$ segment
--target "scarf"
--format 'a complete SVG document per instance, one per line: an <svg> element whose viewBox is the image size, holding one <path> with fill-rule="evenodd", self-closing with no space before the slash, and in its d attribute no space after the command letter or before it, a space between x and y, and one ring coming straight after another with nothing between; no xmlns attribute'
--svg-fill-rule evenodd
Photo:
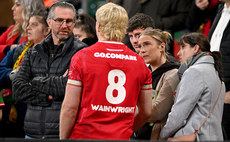
<svg viewBox="0 0 230 142"><path fill-rule="evenodd" d="M200 57L208 55L212 55L211 54L210 52L203 52L196 54L189 58L182 64L181 65L179 69L178 68L178 73L179 79L180 81L182 77L184 72L197 61Z"/></svg>
<svg viewBox="0 0 230 142"><path fill-rule="evenodd" d="M156 89L158 83L163 73L164 73L172 69L179 68L179 65L177 63L171 62L167 62L163 64L154 71L152 73L152 88L155 89ZM151 70L151 68L149 65L149 69Z"/></svg>
<svg viewBox="0 0 230 142"><path fill-rule="evenodd" d="M24 56L26 52L29 48L33 46L34 43L31 41L27 42L27 43L24 48L23 52L21 54L18 58L13 67L13 71L14 69L15 71L16 67L17 69L20 64L22 60L22 59Z"/></svg>

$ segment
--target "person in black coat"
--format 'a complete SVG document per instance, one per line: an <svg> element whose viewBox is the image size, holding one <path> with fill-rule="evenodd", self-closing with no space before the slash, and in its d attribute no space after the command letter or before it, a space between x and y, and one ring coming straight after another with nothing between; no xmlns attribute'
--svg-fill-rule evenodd
<svg viewBox="0 0 230 142"><path fill-rule="evenodd" d="M219 3L218 0L194 0L191 8L185 22L187 29L191 32L195 32L197 31L202 33L207 36L209 36L208 35L211 25L213 22L217 13Z"/></svg>
<svg viewBox="0 0 230 142"><path fill-rule="evenodd" d="M61 106L65 93L65 89L68 76L68 71L71 59L74 54L85 47L87 45L76 39L73 34L73 29L75 22L76 13L73 5L65 2L56 2L50 9L48 16L47 22L51 30L51 34L46 37L41 43L39 43L32 48L28 50L21 64L18 72L16 77L13 81L13 91L14 97L17 101L21 101L27 103L27 109L25 118L24 123L24 127L26 138L37 138L42 139L46 138L59 139L59 118Z"/></svg>
<svg viewBox="0 0 230 142"><path fill-rule="evenodd" d="M208 37L210 41L211 45L211 51L220 51L222 55L223 74L224 82L226 86L226 92L224 108L222 124L224 139L226 140L230 140L230 67L230 47L229 49L230 41L230 13L230 0L220 0L226 2L222 4L221 4L218 11L215 19L210 29L210 31Z"/></svg>

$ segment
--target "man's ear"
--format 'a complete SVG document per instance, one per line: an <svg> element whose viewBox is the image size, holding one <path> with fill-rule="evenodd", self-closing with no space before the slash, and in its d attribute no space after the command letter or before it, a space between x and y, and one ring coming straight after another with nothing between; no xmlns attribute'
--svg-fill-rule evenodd
<svg viewBox="0 0 230 142"><path fill-rule="evenodd" d="M46 27L45 30L45 36L47 36L50 32L51 31L49 27Z"/></svg>
<svg viewBox="0 0 230 142"><path fill-rule="evenodd" d="M51 30L51 19L47 18L46 20L49 27Z"/></svg>
<svg viewBox="0 0 230 142"><path fill-rule="evenodd" d="M100 31L100 23L98 22L96 22L96 28L99 33Z"/></svg>

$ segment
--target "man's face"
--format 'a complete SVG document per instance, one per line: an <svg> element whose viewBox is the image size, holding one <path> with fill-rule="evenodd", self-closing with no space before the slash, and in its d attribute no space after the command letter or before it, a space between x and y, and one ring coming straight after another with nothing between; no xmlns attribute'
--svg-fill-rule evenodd
<svg viewBox="0 0 230 142"><path fill-rule="evenodd" d="M52 35L53 39L55 45L57 45L64 42L68 37L72 34L75 23L74 15L75 17L75 15L73 10L69 8L56 7L54 11L54 17L53 15L52 19L48 19L47 21L52 31Z"/></svg>
<svg viewBox="0 0 230 142"><path fill-rule="evenodd" d="M144 29L140 28L138 28L132 31L133 32L128 32L128 35L130 39L130 41L133 47L136 51L139 55L140 49L138 43L138 39L142 31L143 33Z"/></svg>

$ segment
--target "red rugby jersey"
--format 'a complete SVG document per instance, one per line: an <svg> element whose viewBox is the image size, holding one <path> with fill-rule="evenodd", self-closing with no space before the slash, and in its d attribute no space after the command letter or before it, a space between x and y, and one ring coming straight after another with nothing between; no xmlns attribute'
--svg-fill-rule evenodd
<svg viewBox="0 0 230 142"><path fill-rule="evenodd" d="M152 89L152 79L150 70L147 67L142 57L132 51L122 43L118 42L101 41L87 48L83 49L73 56L70 67L70 72L68 80L68 85L82 86L82 96L77 120L72 134L70 139L111 139L128 140L133 133L132 128L134 120L134 113L139 93L141 89Z"/></svg>

